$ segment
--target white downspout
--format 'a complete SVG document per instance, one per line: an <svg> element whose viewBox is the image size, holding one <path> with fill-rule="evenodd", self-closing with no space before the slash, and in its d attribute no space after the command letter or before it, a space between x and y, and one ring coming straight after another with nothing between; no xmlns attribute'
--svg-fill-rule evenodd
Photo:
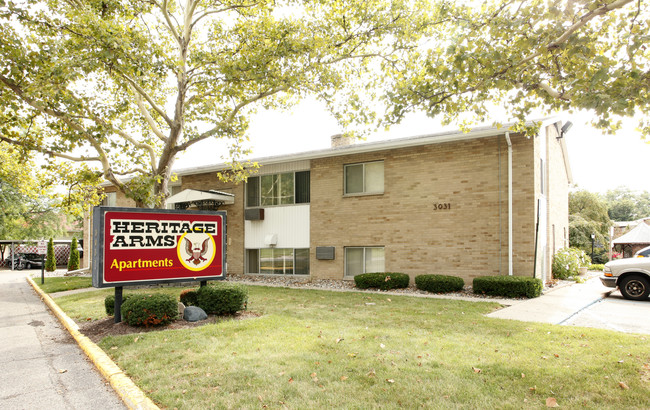
<svg viewBox="0 0 650 410"><path fill-rule="evenodd" d="M512 207L513 197L512 190L513 186L512 177L512 144L510 139L509 132L505 132L505 136L508 147L508 275L511 276L513 275L513 214Z"/></svg>

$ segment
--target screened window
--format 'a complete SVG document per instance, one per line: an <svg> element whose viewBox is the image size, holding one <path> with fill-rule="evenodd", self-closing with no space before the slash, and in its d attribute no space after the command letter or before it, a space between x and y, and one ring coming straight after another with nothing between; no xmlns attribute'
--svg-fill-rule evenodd
<svg viewBox="0 0 650 410"><path fill-rule="evenodd" d="M384 161L373 162L347 165L344 168L344 176L345 194L383 193L384 189Z"/></svg>
<svg viewBox="0 0 650 410"><path fill-rule="evenodd" d="M310 202L310 171L302 171L300 172L295 172L258 176L248 178L246 197L246 202L248 207L286 205Z"/></svg>
<svg viewBox="0 0 650 410"><path fill-rule="evenodd" d="M274 274L282 274L309 275L309 249L275 248L265 248L261 249L246 249L247 273Z"/></svg>
<svg viewBox="0 0 650 410"><path fill-rule="evenodd" d="M349 247L345 249L345 276L355 276L362 273L381 272L385 272L385 266L384 247Z"/></svg>

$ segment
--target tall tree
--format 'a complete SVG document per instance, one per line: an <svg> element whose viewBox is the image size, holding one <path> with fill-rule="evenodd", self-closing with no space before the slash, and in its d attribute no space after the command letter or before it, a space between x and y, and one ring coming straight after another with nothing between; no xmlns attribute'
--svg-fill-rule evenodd
<svg viewBox="0 0 650 410"><path fill-rule="evenodd" d="M17 240L28 239L36 239L54 236L62 233L60 213L57 208L57 202L48 189L50 182L39 173L35 171L36 167L25 150L18 150L6 143L0 141L0 238ZM6 245L0 245L0 259L5 257Z"/></svg>
<svg viewBox="0 0 650 410"><path fill-rule="evenodd" d="M569 198L569 241L571 246L579 248L589 254L591 253L592 240L591 235L595 235L594 244L607 248L609 243L609 227L612 225L607 212L607 203L598 194L583 190L570 193Z"/></svg>
<svg viewBox="0 0 650 410"><path fill-rule="evenodd" d="M523 120L536 110L554 111L580 109L591 110L595 115L595 126L614 132L619 127L620 117L638 115L642 117L639 126L644 135L650 135L650 54L648 30L650 23L650 2L637 0L487 0L479 4L460 2L450 7L448 24L438 27L435 38L420 48L401 64L395 66L386 78L388 103L391 108L387 122L397 122L409 111L422 109L432 116L445 114L447 122L465 111L477 114L475 120L487 120L495 107L503 108L523 125Z"/></svg>
<svg viewBox="0 0 650 410"><path fill-rule="evenodd" d="M240 161L249 118L256 108L287 108L309 92L317 95L335 107L337 90L354 90L354 76L367 68L371 58L388 59L396 51L410 47L429 25L420 15L420 11L436 14L438 10L419 6L418 1L400 0L309 0L299 2L291 0L0 0L0 119L0 139L68 161L98 163L105 178L142 206L163 206L175 158L187 148L211 137L231 140L231 147L225 157L233 161L233 171L222 178L242 179L244 166Z"/></svg>
<svg viewBox="0 0 650 410"><path fill-rule="evenodd" d="M608 206L608 213L610 218L615 221L632 221L646 217L650 217L650 193L647 191L639 192L635 192L626 187L620 187L615 189L607 191L605 196Z"/></svg>

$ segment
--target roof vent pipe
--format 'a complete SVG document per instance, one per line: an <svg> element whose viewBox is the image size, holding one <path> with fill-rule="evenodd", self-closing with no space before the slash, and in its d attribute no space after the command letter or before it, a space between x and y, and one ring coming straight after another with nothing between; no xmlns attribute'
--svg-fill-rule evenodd
<svg viewBox="0 0 650 410"><path fill-rule="evenodd" d="M508 132L506 132L505 137L508 148L508 275L513 276L513 215L512 204L513 200L512 161L512 143Z"/></svg>

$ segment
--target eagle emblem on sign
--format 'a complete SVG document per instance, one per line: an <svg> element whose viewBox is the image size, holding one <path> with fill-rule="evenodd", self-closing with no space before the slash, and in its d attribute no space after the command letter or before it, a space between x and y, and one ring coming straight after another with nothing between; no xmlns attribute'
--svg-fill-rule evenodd
<svg viewBox="0 0 650 410"><path fill-rule="evenodd" d="M210 238L205 239L201 245L198 241L194 243L184 236L185 245L187 254L191 256L185 261L192 264L198 265L208 259L204 258L204 257L208 250L208 246Z"/></svg>

